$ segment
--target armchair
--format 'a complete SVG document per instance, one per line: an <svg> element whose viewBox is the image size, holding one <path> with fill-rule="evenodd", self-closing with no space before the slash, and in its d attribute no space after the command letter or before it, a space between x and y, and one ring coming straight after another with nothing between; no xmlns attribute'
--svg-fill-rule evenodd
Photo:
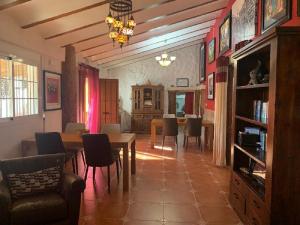
<svg viewBox="0 0 300 225"><path fill-rule="evenodd" d="M0 221L0 225L77 225L78 223L80 209L81 195L85 188L85 183L83 179L73 174L63 173L61 182L58 186L58 189L54 191L43 191L16 198L13 195L8 182L7 177L8 174L26 174L56 166L61 162L64 162L64 154L56 154L52 155L46 155L30 157L0 161L0 169L2 172L4 180L0 182L0 213L1 217Z"/></svg>

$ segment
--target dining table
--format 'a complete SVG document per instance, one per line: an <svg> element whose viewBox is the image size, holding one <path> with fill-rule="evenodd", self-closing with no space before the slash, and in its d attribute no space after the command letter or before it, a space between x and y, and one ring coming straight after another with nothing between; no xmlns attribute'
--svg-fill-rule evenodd
<svg viewBox="0 0 300 225"><path fill-rule="evenodd" d="M136 133L112 133L108 134L109 140L113 148L123 148L123 191L125 192L129 191L129 176L130 178L129 172L130 168L129 164L129 160L131 157L131 174L134 175L136 174L136 151L135 147L136 143ZM66 150L74 148L83 148L83 143L81 134L73 134L61 133L62 141ZM28 156L31 148L36 148L36 142L35 138L29 138L21 141L21 150L23 156Z"/></svg>

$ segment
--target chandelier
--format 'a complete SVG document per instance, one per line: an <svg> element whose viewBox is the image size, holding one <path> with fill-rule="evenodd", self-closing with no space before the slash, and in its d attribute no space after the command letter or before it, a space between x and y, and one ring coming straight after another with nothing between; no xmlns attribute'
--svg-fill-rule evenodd
<svg viewBox="0 0 300 225"><path fill-rule="evenodd" d="M109 38L112 39L113 43L118 42L121 48L122 48L124 44L128 42L130 37L133 36L133 31L136 25L136 23L134 20L132 13L132 1L130 0L111 0L109 4L109 13L105 20L105 21L109 28Z"/></svg>
<svg viewBox="0 0 300 225"><path fill-rule="evenodd" d="M176 57L174 56L170 56L166 53L164 53L160 56L156 56L155 58L156 60L161 66L166 67L170 65L170 64L176 60Z"/></svg>

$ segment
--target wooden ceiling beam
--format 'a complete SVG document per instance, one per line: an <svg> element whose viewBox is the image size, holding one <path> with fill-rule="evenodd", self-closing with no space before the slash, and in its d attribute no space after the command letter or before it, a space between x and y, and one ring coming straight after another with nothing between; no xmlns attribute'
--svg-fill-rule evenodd
<svg viewBox="0 0 300 225"><path fill-rule="evenodd" d="M104 0L106 1L102 1L98 3L97 3L84 7L71 11L55 16L42 20L38 21L22 26L23 29L26 29L31 28L35 26L50 22L58 19L72 15L78 13L91 9L97 7L104 5L110 2L110 0Z"/></svg>
<svg viewBox="0 0 300 225"><path fill-rule="evenodd" d="M164 26L168 26L185 21L189 19L192 19L201 16L205 16L211 13L218 12L216 11L222 10L226 8L227 7L223 6L208 12L204 14L193 16L190 17L182 20L167 24L163 25ZM71 45L79 44L80 43L94 39L102 37L107 35L107 33L102 34L98 35L97 35L87 38L74 42L63 45L65 46L60 46L64 48L65 47ZM147 30L149 31L144 31L139 33L135 33L135 35L139 35L144 34L148 32L151 32L151 30ZM111 41L107 42L97 46L98 47L105 45L109 43L111 43ZM158 27L154 28L156 29L160 28ZM147 22L142 22L145 23Z"/></svg>
<svg viewBox="0 0 300 225"><path fill-rule="evenodd" d="M134 50L136 50L153 45L163 42L178 38L179 37L192 33L208 29L209 28L211 27L209 26L201 28L200 29L191 31L175 37L169 38L165 40L160 40L150 44L142 46L142 47L135 48ZM87 57L94 57L101 54L113 51L114 50L108 50L106 51L101 52L97 53L93 53L95 54L84 56ZM130 46L141 43L139 42L135 42L137 43L131 44L126 46L122 52L123 53L129 52L132 50L126 51L126 47ZM150 39L144 40L147 41L151 39L153 38L148 38ZM180 31L179 29L178 31ZM142 42L144 42L143 40Z"/></svg>
<svg viewBox="0 0 300 225"><path fill-rule="evenodd" d="M0 11L13 7L15 7L15 6L23 4L32 0L17 0L7 3L0 4Z"/></svg>
<svg viewBox="0 0 300 225"><path fill-rule="evenodd" d="M48 40L52 39L65 35L88 28L94 26L99 25L106 22L103 20L98 22L93 23L83 26L76 28L60 33L46 37L43 39ZM165 0L167 1L163 1L157 4L154 4L140 9L134 10L132 12L133 14L149 9L149 8L158 7L164 4L172 2L177 0ZM126 15L128 14L123 14Z"/></svg>
<svg viewBox="0 0 300 225"><path fill-rule="evenodd" d="M208 32L206 33L200 34L200 36L196 33L200 31L193 31L195 32L191 32L191 33L195 33L194 36L191 37L189 36L186 37L183 36L188 35L189 33L173 38L174 39L178 38L183 37L183 39L178 41L179 42L180 42L194 38L202 38L206 36ZM168 44L161 46L152 48L152 49L142 51L138 53L133 53L137 50L136 49L129 51L125 52L128 54L130 54L132 52L133 54L129 56L131 56L137 54L143 53L144 52L151 51L155 49L159 49L166 46L175 44L176 42ZM93 62L97 62L102 60L106 60L110 58L114 57L116 56L109 56L109 57L94 59L92 57L91 61ZM114 60L110 60L112 61L116 60L115 58ZM120 53L120 57L122 56ZM170 38L169 40L171 40ZM156 45L155 43L154 45ZM128 57L127 55L126 57Z"/></svg>

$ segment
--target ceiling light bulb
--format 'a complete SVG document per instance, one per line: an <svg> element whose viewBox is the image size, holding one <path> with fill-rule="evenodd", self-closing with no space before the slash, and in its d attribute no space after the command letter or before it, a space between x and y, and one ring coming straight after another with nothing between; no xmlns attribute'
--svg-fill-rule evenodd
<svg viewBox="0 0 300 225"><path fill-rule="evenodd" d="M176 56L171 56L170 59L171 61L175 61L176 60Z"/></svg>
<svg viewBox="0 0 300 225"><path fill-rule="evenodd" d="M110 11L107 17L106 16L105 22L110 25L114 23L114 17L113 19L112 15Z"/></svg>
<svg viewBox="0 0 300 225"><path fill-rule="evenodd" d="M165 60L163 61L159 61L160 65L164 67L166 67L170 65L171 63L171 61L169 60Z"/></svg>
<svg viewBox="0 0 300 225"><path fill-rule="evenodd" d="M156 56L155 58L158 62L159 60L160 62L161 58L160 56Z"/></svg>
<svg viewBox="0 0 300 225"><path fill-rule="evenodd" d="M166 59L168 56L168 54L167 53L163 53L162 55L162 59Z"/></svg>
<svg viewBox="0 0 300 225"><path fill-rule="evenodd" d="M118 32L114 31L113 31L109 33L109 37L112 39L116 39L118 36Z"/></svg>

